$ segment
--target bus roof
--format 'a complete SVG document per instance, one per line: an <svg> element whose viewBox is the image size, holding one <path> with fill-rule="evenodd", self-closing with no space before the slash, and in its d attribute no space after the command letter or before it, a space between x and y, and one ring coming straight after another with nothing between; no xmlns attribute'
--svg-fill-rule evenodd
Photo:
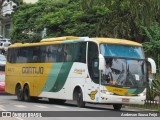
<svg viewBox="0 0 160 120"><path fill-rule="evenodd" d="M94 41L100 43L118 44L129 45L138 46L142 46L141 44L133 41L123 39L109 38L92 38L84 37L68 36L63 36L65 37L49 38L43 39L39 42L35 43L23 43L25 44L20 43L16 43L9 46L10 47L16 47L35 46L49 44L57 44L70 43L84 41Z"/></svg>
<svg viewBox="0 0 160 120"><path fill-rule="evenodd" d="M75 40L80 38L81 37L71 36L66 36L62 37L50 38L42 39L41 42L49 42L60 41L71 40Z"/></svg>
<svg viewBox="0 0 160 120"><path fill-rule="evenodd" d="M142 44L140 44L140 43L129 40L122 39L112 38L89 38L96 41L99 43L104 43L117 44L130 45L138 46L142 46Z"/></svg>

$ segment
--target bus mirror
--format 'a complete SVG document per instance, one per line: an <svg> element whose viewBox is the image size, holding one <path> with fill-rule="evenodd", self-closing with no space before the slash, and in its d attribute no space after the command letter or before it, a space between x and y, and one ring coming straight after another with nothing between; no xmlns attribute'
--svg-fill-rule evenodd
<svg viewBox="0 0 160 120"><path fill-rule="evenodd" d="M149 58L147 59L151 66L151 73L154 74L156 73L156 65L155 61L151 58Z"/></svg>
<svg viewBox="0 0 160 120"><path fill-rule="evenodd" d="M105 59L103 55L101 54L99 54L99 70L105 71Z"/></svg>

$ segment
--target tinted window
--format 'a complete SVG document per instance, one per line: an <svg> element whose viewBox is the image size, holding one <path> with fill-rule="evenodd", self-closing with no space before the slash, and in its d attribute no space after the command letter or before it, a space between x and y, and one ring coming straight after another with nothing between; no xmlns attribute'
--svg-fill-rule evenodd
<svg viewBox="0 0 160 120"><path fill-rule="evenodd" d="M8 51L8 57L7 57L9 62L14 63L24 63L29 62L27 63L44 62L81 62L85 63L86 61L86 43L74 43L70 44L66 44L52 45L36 46L32 47L12 48L9 48Z"/></svg>
<svg viewBox="0 0 160 120"><path fill-rule="evenodd" d="M97 83L98 85L99 81L99 74L98 63L99 65L98 60L98 47L96 43L90 42L88 44L88 68L91 79L92 77L93 82Z"/></svg>
<svg viewBox="0 0 160 120"><path fill-rule="evenodd" d="M122 57L133 58L137 58L144 59L144 57L143 52L141 47L137 46L133 46L121 45L105 44L101 44L100 47L102 55L107 56L111 56Z"/></svg>

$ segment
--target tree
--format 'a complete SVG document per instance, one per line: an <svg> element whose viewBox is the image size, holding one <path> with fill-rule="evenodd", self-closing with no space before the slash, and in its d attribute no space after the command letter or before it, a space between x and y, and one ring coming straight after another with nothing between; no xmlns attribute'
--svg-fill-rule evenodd
<svg viewBox="0 0 160 120"><path fill-rule="evenodd" d="M160 46L159 48L160 44L160 24L156 22L154 23L152 23L150 27L146 27L142 26L141 28L142 30L142 34L146 36L146 42L143 43L144 49L146 56L150 56L151 57L156 61L157 64L157 66L160 60L159 58L160 58L159 54L160 52ZM159 65L158 67L160 67Z"/></svg>
<svg viewBox="0 0 160 120"><path fill-rule="evenodd" d="M13 25L12 36L13 42L35 42L40 40L41 34L42 29L45 27L51 26L49 22L52 21L51 17L49 20L45 18L47 17L46 16L54 12L57 8L61 8L65 4L63 1L59 2L55 0L56 1L50 0L46 0L44 1L40 0L38 3L34 4L26 4L20 5L18 9L13 16ZM27 24L24 24L25 23Z"/></svg>
<svg viewBox="0 0 160 120"><path fill-rule="evenodd" d="M70 1L64 0L64 2L59 0L55 1L51 0L41 0L35 4L24 4L20 6L13 16L13 25L14 27L12 31L12 36L13 42L35 42L40 40L41 35L41 31L45 28L47 28L47 37L54 37L70 35L81 36L96 36L96 25L98 21L97 17L100 16L99 13L95 15L96 14L87 14L83 12L79 6L80 4L81 3L74 0ZM28 33L34 33L32 34L28 35L30 34Z"/></svg>
<svg viewBox="0 0 160 120"><path fill-rule="evenodd" d="M23 4L23 0L14 0L12 1L18 5L16 6L19 6Z"/></svg>
<svg viewBox="0 0 160 120"><path fill-rule="evenodd" d="M157 20L154 18L157 18L159 13L158 13L160 6L160 1L158 0L112 0L81 0L81 5L83 10L86 12L91 13L89 12L96 10L94 9L100 6L107 8L109 12L101 17L99 21L99 23L97 29L98 36L111 37L116 37L130 39L140 42L144 42L144 36L140 34L141 30L141 27L139 26L150 26L152 22L154 22Z"/></svg>
<svg viewBox="0 0 160 120"><path fill-rule="evenodd" d="M154 90L153 88L154 93L160 97L160 79L156 80L154 80L153 82L153 86Z"/></svg>
<svg viewBox="0 0 160 120"><path fill-rule="evenodd" d="M21 34L18 32L22 31L25 33L32 31L32 32L40 35L43 28L47 28L47 37L52 37L68 35L86 36L93 37L112 37L130 39L138 42L142 42L146 41L147 36L141 33L144 31L141 26L147 27L147 28L151 26L153 22L158 20L158 14L160 0L129 0L131 1L125 0L60 0L39 0L39 2L33 5L29 4L30 5L22 5L17 11L13 17L13 21L14 27L12 36L15 41L19 40L20 38L29 41L33 38L28 39L27 35ZM36 40L37 42L39 38Z"/></svg>
<svg viewBox="0 0 160 120"><path fill-rule="evenodd" d="M153 85L149 86L148 85L146 95L146 99L149 100L153 101L155 99L156 95L157 95L154 91Z"/></svg>

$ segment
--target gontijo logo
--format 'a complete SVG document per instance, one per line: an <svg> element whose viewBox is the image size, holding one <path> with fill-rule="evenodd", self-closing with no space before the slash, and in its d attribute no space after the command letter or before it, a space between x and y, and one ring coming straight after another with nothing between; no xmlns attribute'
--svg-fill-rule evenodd
<svg viewBox="0 0 160 120"><path fill-rule="evenodd" d="M81 74L86 71L84 70L86 69L79 69L75 68L73 73L77 74Z"/></svg>
<svg viewBox="0 0 160 120"><path fill-rule="evenodd" d="M22 74L43 74L44 72L44 67L22 67Z"/></svg>

